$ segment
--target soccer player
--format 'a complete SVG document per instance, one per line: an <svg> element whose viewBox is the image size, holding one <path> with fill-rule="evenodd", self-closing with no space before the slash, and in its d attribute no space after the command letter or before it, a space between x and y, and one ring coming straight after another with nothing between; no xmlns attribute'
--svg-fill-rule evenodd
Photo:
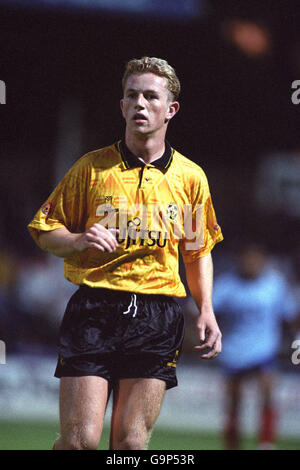
<svg viewBox="0 0 300 470"><path fill-rule="evenodd" d="M259 408L260 419L258 437L259 449L271 449L275 447L277 434L277 413L274 395L276 372L276 361L281 341L281 328L284 321L292 325L297 316L298 310L296 300L283 275L269 265L267 253L262 247L253 243L247 243L238 250L237 267L234 271L225 273L217 277L214 288L213 304L223 332L223 349L219 361L224 371L226 387L226 417L224 435L226 449L239 449L241 445L240 417L242 398L242 388L249 377L254 379L258 382L260 399Z"/></svg>
<svg viewBox="0 0 300 470"><path fill-rule="evenodd" d="M178 247L185 261L188 286L199 308L199 314L196 326L199 333L199 343L196 347L205 359L211 359L221 352L221 334L212 309L212 291L213 269L211 254L212 247L223 238L215 217L206 176L201 168L171 147L165 138L168 125L179 109L178 99L180 84L173 68L163 59L145 57L128 61L123 80L122 114L127 124L124 139L107 147L88 153L76 162L37 213L28 228L37 244L43 249L65 259L65 277L79 287L68 303L61 326L59 344L59 356L55 376L60 378L60 411L61 431L53 449L96 449L101 436L104 415L110 390L113 389L113 409L111 423L110 449L146 449L166 390L177 385L176 368L183 340L184 318L176 297L184 297L186 293L178 272Z"/></svg>

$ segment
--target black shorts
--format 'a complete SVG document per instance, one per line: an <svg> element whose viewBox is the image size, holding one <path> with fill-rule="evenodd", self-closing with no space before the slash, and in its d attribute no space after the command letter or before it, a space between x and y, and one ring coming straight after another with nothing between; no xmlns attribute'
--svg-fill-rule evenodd
<svg viewBox="0 0 300 470"><path fill-rule="evenodd" d="M59 347L59 357L55 373L55 377L80 376L99 376L109 380L111 388L120 378L156 378L165 381L167 390L177 385L176 368L182 345L184 334L184 316L180 305L171 297L160 295L150 295L81 286L70 299L60 328Z"/></svg>

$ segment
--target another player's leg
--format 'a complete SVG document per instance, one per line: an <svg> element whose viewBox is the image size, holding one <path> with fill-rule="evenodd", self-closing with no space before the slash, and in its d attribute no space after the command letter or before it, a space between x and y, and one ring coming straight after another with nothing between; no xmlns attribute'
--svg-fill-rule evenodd
<svg viewBox="0 0 300 470"><path fill-rule="evenodd" d="M275 448L276 434L277 415L274 402L273 397L274 380L273 373L268 371L262 371L258 378L259 382L260 396L262 397L261 410L260 420L259 441L259 447L266 450Z"/></svg>
<svg viewBox="0 0 300 470"><path fill-rule="evenodd" d="M153 427L159 414L166 387L164 380L149 378L137 379L131 378L129 379L121 379L114 391L114 402L111 426L110 448L114 450L143 450L147 449L148 444Z"/></svg>
<svg viewBox="0 0 300 470"><path fill-rule="evenodd" d="M101 377L91 376L81 377L61 377L60 382L60 424L61 432L53 447L54 450L91 450L96 449L99 443L102 431L104 415L106 408L108 393L108 381Z"/></svg>
<svg viewBox="0 0 300 470"><path fill-rule="evenodd" d="M226 388L225 390L226 396L225 398L226 402L225 419L224 440L225 448L228 450L236 450L240 448L240 440L241 442L239 423L239 411L241 399L241 391L242 381L239 376L231 376L227 378Z"/></svg>

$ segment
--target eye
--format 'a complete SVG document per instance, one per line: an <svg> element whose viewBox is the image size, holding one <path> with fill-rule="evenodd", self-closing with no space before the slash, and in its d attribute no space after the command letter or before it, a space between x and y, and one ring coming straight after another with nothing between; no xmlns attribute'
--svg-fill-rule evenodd
<svg viewBox="0 0 300 470"><path fill-rule="evenodd" d="M157 98L156 95L150 94L146 96L147 99L152 100L156 99Z"/></svg>

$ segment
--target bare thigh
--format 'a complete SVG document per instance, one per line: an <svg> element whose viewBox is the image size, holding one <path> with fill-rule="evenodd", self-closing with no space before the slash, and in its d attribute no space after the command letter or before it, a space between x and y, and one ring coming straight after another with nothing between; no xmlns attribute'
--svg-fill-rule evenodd
<svg viewBox="0 0 300 470"><path fill-rule="evenodd" d="M165 382L158 379L138 379L124 379L120 380L117 387L114 391L114 399L111 429L110 448L115 449L123 450L130 449L135 450L146 449L148 444L152 429L159 414L165 391Z"/></svg>
<svg viewBox="0 0 300 470"><path fill-rule="evenodd" d="M108 382L104 378L93 376L88 376L84 377L62 377L60 380L60 421L61 435L55 444L55 449L90 449L97 448L101 436L108 395Z"/></svg>

